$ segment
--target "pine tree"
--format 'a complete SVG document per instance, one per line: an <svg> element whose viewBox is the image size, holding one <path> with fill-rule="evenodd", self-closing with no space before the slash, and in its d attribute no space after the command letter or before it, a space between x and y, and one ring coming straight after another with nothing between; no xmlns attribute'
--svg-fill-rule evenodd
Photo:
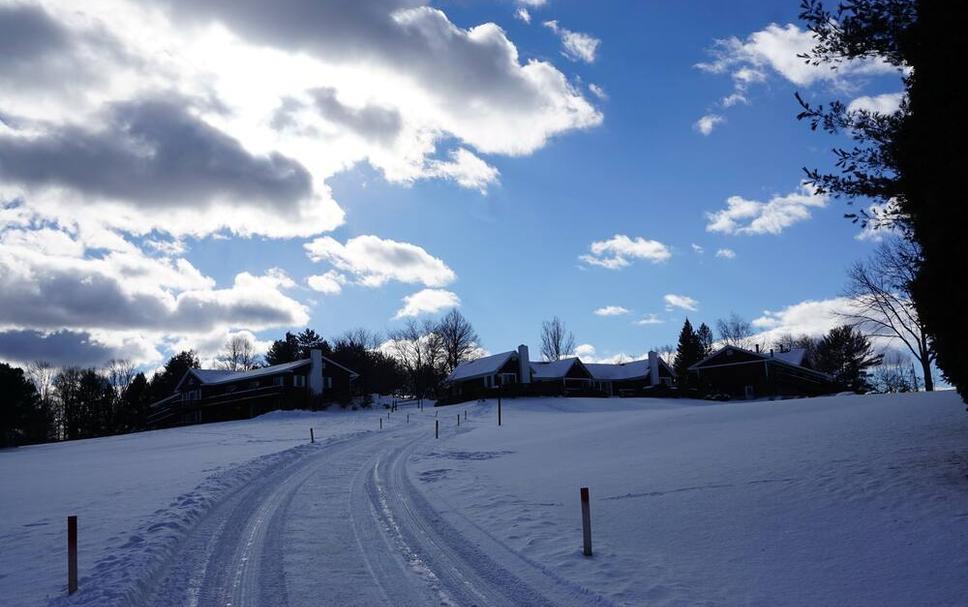
<svg viewBox="0 0 968 607"><path fill-rule="evenodd" d="M320 336L315 330L308 328L296 335L296 339L299 347L299 359L309 358L311 349L321 349L324 356L330 355L332 351L330 346L327 341Z"/></svg>
<svg viewBox="0 0 968 607"><path fill-rule="evenodd" d="M681 386L686 386L690 385L690 381L688 368L692 365L704 358L704 346L700 338L694 330L690 322L687 317L681 330L675 358L673 366Z"/></svg>
<svg viewBox="0 0 968 607"><path fill-rule="evenodd" d="M151 400L156 401L169 396L174 392L175 387L189 369L200 367L200 362L194 350L181 351L169 359L162 371L154 375L150 383Z"/></svg>
<svg viewBox="0 0 968 607"><path fill-rule="evenodd" d="M833 329L817 343L814 363L817 370L833 375L836 382L851 390L859 393L871 389L868 369L881 364L884 355L875 355L868 338L849 325L845 325Z"/></svg>
<svg viewBox="0 0 968 607"><path fill-rule="evenodd" d="M271 366L295 361L300 359L300 348L298 338L290 332L286 332L285 337L280 340L275 340L264 357L267 365Z"/></svg>
<svg viewBox="0 0 968 607"><path fill-rule="evenodd" d="M713 351L714 338L713 333L709 326L702 322L700 326L696 331L696 335L702 347L702 352L703 358L709 355Z"/></svg>

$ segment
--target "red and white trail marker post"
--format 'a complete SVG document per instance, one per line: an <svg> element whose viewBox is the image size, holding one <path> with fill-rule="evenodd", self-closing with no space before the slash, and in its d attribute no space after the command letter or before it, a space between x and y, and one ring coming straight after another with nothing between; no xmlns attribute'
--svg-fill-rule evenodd
<svg viewBox="0 0 968 607"><path fill-rule="evenodd" d="M592 556L592 547L589 498L589 489L586 487L581 487L580 492L582 519L583 537L583 552L584 556L588 557Z"/></svg>
<svg viewBox="0 0 968 607"><path fill-rule="evenodd" d="M67 520L68 526L68 595L72 594L77 591L78 586L77 563L77 515L70 515Z"/></svg>

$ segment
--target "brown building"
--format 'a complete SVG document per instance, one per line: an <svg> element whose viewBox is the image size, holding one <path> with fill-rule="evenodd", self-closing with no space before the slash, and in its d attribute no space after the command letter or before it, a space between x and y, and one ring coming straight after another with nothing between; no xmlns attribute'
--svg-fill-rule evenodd
<svg viewBox="0 0 968 607"><path fill-rule="evenodd" d="M701 389L735 398L744 399L807 396L813 396L832 393L839 390L832 377L813 368L803 349L763 352L747 350L733 346L726 346L688 368Z"/></svg>
<svg viewBox="0 0 968 607"><path fill-rule="evenodd" d="M245 371L235 371L204 369L190 369L183 376L172 395L151 405L148 422L151 428L248 418L276 409L312 408L328 402L350 399L353 382L358 378L358 374L323 356L321 350L312 350L308 359Z"/></svg>

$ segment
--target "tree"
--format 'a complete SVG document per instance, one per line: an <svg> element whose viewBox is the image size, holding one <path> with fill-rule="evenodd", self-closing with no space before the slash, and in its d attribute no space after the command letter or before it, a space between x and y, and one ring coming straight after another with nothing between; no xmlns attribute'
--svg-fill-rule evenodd
<svg viewBox="0 0 968 607"><path fill-rule="evenodd" d="M872 388L879 393L899 393L917 391L916 376L912 378L912 367L907 356L897 351L892 351L884 356L882 363L873 370L872 377Z"/></svg>
<svg viewBox="0 0 968 607"><path fill-rule="evenodd" d="M238 334L229 338L222 350L216 357L216 365L222 369L234 371L247 371L258 367L259 363L253 342L246 334Z"/></svg>
<svg viewBox="0 0 968 607"><path fill-rule="evenodd" d="M836 382L855 392L861 393L870 389L869 369L882 363L883 355L875 355L868 338L849 324L833 329L818 342L816 352L815 369L832 375Z"/></svg>
<svg viewBox="0 0 968 607"><path fill-rule="evenodd" d="M150 401L150 388L149 383L144 373L137 373L121 395L119 410L119 425L120 431L129 432L142 430L146 427Z"/></svg>
<svg viewBox="0 0 968 607"><path fill-rule="evenodd" d="M806 351L801 365L811 368L815 358L818 339L807 335L794 336L791 334L785 334L777 337L771 345L774 349L781 351L790 351L796 349L802 349Z"/></svg>
<svg viewBox="0 0 968 607"><path fill-rule="evenodd" d="M731 313L728 319L717 319L717 329L719 337L723 344L746 349L752 349L755 344L753 337L753 332L752 325L747 321L735 313Z"/></svg>
<svg viewBox="0 0 968 607"><path fill-rule="evenodd" d="M324 356L328 356L331 352L331 347L315 330L308 328L296 335L296 339L299 346L299 359L310 358L310 350L315 349L321 349Z"/></svg>
<svg viewBox="0 0 968 607"><path fill-rule="evenodd" d="M681 329L674 362L673 367L681 386L686 386L690 385L689 367L703 359L705 350L703 344L687 317Z"/></svg>
<svg viewBox="0 0 968 607"><path fill-rule="evenodd" d="M575 346L574 334L568 331L563 321L556 316L550 321L544 321L542 324L541 337L541 354L545 361L556 361L573 354Z"/></svg>
<svg viewBox="0 0 968 607"><path fill-rule="evenodd" d="M445 371L449 374L462 362L469 359L473 353L477 350L480 339L470 322L456 308L447 313L438 323L435 331L440 337L445 356Z"/></svg>
<svg viewBox="0 0 968 607"><path fill-rule="evenodd" d="M706 357L713 352L714 338L712 330L704 323L702 323L696 331L696 336L702 346L703 357Z"/></svg>
<svg viewBox="0 0 968 607"><path fill-rule="evenodd" d="M0 447L21 443L41 442L47 439L49 421L43 410L35 387L27 378L22 369L0 362L0 436Z"/></svg>
<svg viewBox="0 0 968 607"><path fill-rule="evenodd" d="M178 383L189 369L199 368L200 364L196 353L192 350L186 350L176 354L167 361L162 371L154 374L150 383L150 393L151 401L156 401L169 396L173 393Z"/></svg>
<svg viewBox="0 0 968 607"><path fill-rule="evenodd" d="M54 396L53 380L57 373L57 370L50 361L37 360L30 363L25 371L26 375L34 385L40 400L40 406L47 421L47 435L44 440L59 440L61 436L62 413L57 400Z"/></svg>
<svg viewBox="0 0 968 607"><path fill-rule="evenodd" d="M422 324L411 318L404 327L390 333L389 348L392 354L401 365L407 377L410 389L413 395L419 398L426 397L435 391L440 382L444 378L443 369L445 357L442 341L435 332L436 326L431 320L425 320Z"/></svg>
<svg viewBox="0 0 968 607"><path fill-rule="evenodd" d="M294 362L300 359L300 348L298 338L290 332L287 331L283 339L274 341L268 350L264 358L267 365L271 366L285 363Z"/></svg>
<svg viewBox="0 0 968 607"><path fill-rule="evenodd" d="M651 347L650 350L656 352L659 359L663 360L667 364L671 366L673 365L676 353L676 346L669 344Z"/></svg>
<svg viewBox="0 0 968 607"><path fill-rule="evenodd" d="M926 391L933 391L932 364L934 356L926 326L920 319L914 306L911 291L915 280L920 258L919 247L911 241L895 238L882 243L869 260L855 263L848 271L848 284L844 294L854 302L852 310L841 315L856 327L872 337L881 337L900 341L921 366Z"/></svg>
<svg viewBox="0 0 968 607"><path fill-rule="evenodd" d="M825 173L807 168L807 179L819 192L849 199L872 200L880 211L847 214L852 220L877 227L890 227L918 243L922 254L910 292L917 314L931 340L938 368L968 401L968 323L964 323L964 310L968 309L968 291L961 282L968 271L968 251L961 243L963 227L968 219L968 205L963 204L964 141L968 140L968 123L963 112L968 103L968 81L951 77L952 58L968 56L968 37L964 36L961 3L924 0L843 0L830 12L818 0L803 0L801 17L818 38L815 46L804 58L815 65L828 65L833 69L852 58L880 58L903 70L904 98L897 112L887 115L861 110L852 112L839 100L825 106L814 106L797 97L804 110L797 117L808 121L813 130L847 134L854 142L850 149L834 149L838 173Z"/></svg>

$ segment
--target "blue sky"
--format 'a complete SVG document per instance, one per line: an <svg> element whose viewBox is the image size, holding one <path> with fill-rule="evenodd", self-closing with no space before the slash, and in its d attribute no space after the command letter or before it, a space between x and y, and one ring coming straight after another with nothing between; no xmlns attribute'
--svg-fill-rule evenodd
<svg viewBox="0 0 968 607"><path fill-rule="evenodd" d="M541 321L557 315L564 319L589 359L640 355L653 346L674 343L684 316L710 323L735 311L767 332L821 332L831 325L847 265L869 253L877 237L858 239L859 228L842 218L846 204L801 191L802 167L830 167L830 148L839 142L796 121L795 90L811 100L895 104L900 79L876 61L846 67L836 79L801 66L794 56L807 35L796 29L798 2L438 2L435 12L392 0L373 2L372 11L407 11L388 21L364 13L347 29L346 51L308 39L299 47L299 24L283 19L269 32L266 18L204 2L150 13L155 41L185 54L155 70L152 83L131 85L140 68L115 62L89 38L66 4L50 0L26 15L22 5L0 2L0 20L46 19L68 45L60 52L106 63L75 85L87 94L80 110L89 150L114 137L182 155L188 144L197 156L188 166L168 162L156 172L178 195L78 178L52 149L75 124L66 106L35 107L26 94L0 93L0 201L0 251L8 293L0 312L0 357L15 361L52 354L52 334L77 336L75 357L128 356L150 367L178 347L193 347L210 356L228 334L247 330L262 342L305 324L328 336L358 326L381 332L400 326L404 298L426 289L435 290L411 317L431 319L458 301L490 352L537 342ZM125 37L125 19L138 24L151 3L115 0L112 14L97 15L131 56L150 51ZM38 311L51 297L16 296L55 285L67 271L88 279L73 286L90 307ZM469 39L463 47L432 39L443 24ZM377 249L346 253L355 237L395 250L382 259ZM133 286L119 260L124 254L151 285ZM404 23L424 28L378 39L370 32ZM293 98L288 128L264 129ZM171 327L128 310L156 305ZM541 79L519 91L531 61L542 66ZM301 166L311 178L311 191L294 203L288 193L303 186ZM28 50L21 62L56 71L56 65ZM306 244L328 238L319 262L308 258ZM598 241L607 266L582 259ZM737 213L709 229L733 196ZM328 290L313 289L307 279L329 273ZM141 168L126 176L121 162L116 177L145 183ZM158 106L175 88L184 95L175 106ZM0 73L0 84L18 82L26 72ZM716 117L706 134L697 125L703 115ZM668 295L690 298L687 307L669 305ZM605 316L593 313L610 305L628 312ZM43 90L43 72L33 71L33 83ZM432 58L421 54L427 47L444 49ZM507 44L518 54L509 67Z"/></svg>

